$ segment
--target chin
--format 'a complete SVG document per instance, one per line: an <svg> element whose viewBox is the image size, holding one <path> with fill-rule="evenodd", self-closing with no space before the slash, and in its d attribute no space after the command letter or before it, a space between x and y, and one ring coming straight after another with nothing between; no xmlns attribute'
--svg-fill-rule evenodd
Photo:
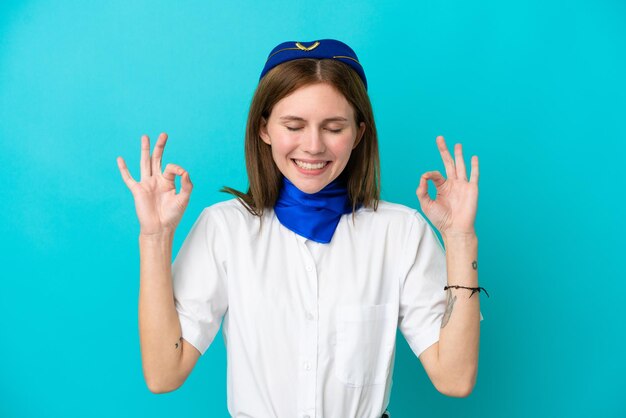
<svg viewBox="0 0 626 418"><path fill-rule="evenodd" d="M289 179L299 190L303 192L308 194L312 194L316 193L320 191L331 182L321 182L317 181L313 182L302 181L302 180L295 177L296 181Z"/></svg>
<svg viewBox="0 0 626 418"><path fill-rule="evenodd" d="M309 194L313 194L318 192L322 190L326 185L318 186L320 187L314 186L304 186L300 184L296 183L293 184L300 190L305 193Z"/></svg>

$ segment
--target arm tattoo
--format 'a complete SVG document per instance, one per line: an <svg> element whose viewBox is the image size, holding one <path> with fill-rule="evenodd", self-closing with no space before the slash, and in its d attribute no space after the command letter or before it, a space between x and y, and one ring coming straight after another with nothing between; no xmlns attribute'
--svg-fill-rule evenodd
<svg viewBox="0 0 626 418"><path fill-rule="evenodd" d="M477 270L477 262L475 259L472 263L472 266L474 270Z"/></svg>
<svg viewBox="0 0 626 418"><path fill-rule="evenodd" d="M180 343L181 348L182 346L182 338L183 340L182 335L179 339L179 342L176 343L175 344L175 348L179 348L179 343Z"/></svg>
<svg viewBox="0 0 626 418"><path fill-rule="evenodd" d="M441 328L445 327L447 324L450 318L454 304L457 298L457 297L452 295L451 289L447 289L447 304L445 312L443 317L442 322Z"/></svg>

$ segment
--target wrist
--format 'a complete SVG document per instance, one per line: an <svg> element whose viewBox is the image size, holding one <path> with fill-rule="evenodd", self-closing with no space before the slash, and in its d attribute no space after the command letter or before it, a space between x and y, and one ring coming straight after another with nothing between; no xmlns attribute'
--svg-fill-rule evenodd
<svg viewBox="0 0 626 418"><path fill-rule="evenodd" d="M175 230L171 229L164 229L157 232L152 233L148 233L140 231L139 238L141 241L156 242L173 239Z"/></svg>
<svg viewBox="0 0 626 418"><path fill-rule="evenodd" d="M462 242L473 241L477 241L477 235L475 231L467 232L461 232L456 231L452 232L446 232L441 234L443 241L457 241Z"/></svg>

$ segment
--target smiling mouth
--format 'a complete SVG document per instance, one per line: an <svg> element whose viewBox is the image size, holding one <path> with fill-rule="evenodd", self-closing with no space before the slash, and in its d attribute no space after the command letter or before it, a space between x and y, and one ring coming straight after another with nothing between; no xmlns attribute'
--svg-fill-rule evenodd
<svg viewBox="0 0 626 418"><path fill-rule="evenodd" d="M331 162L328 161L316 163L308 163L300 160L294 159L292 159L297 166L303 169L308 170L318 170L323 168Z"/></svg>

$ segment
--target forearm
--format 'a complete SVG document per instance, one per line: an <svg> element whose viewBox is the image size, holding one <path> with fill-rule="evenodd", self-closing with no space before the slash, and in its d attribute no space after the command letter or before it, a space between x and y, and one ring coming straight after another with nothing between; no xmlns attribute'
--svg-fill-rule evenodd
<svg viewBox="0 0 626 418"><path fill-rule="evenodd" d="M174 231L158 236L148 236L140 235L139 239L140 247L140 278L139 319L140 341L143 369L146 382L152 392L162 392L173 390L177 377L182 352L181 329L174 302L171 272L172 248Z"/></svg>
<svg viewBox="0 0 626 418"><path fill-rule="evenodd" d="M472 296L472 290L460 288L448 288L447 293L447 306L441 325L439 345L439 362L446 378L446 383L451 392L467 395L472 389L475 383L477 374L480 330L480 294L476 291ZM467 235L443 236L444 245L446 249L446 257L448 285L456 285L468 287L478 287L477 261L478 241L476 234Z"/></svg>

